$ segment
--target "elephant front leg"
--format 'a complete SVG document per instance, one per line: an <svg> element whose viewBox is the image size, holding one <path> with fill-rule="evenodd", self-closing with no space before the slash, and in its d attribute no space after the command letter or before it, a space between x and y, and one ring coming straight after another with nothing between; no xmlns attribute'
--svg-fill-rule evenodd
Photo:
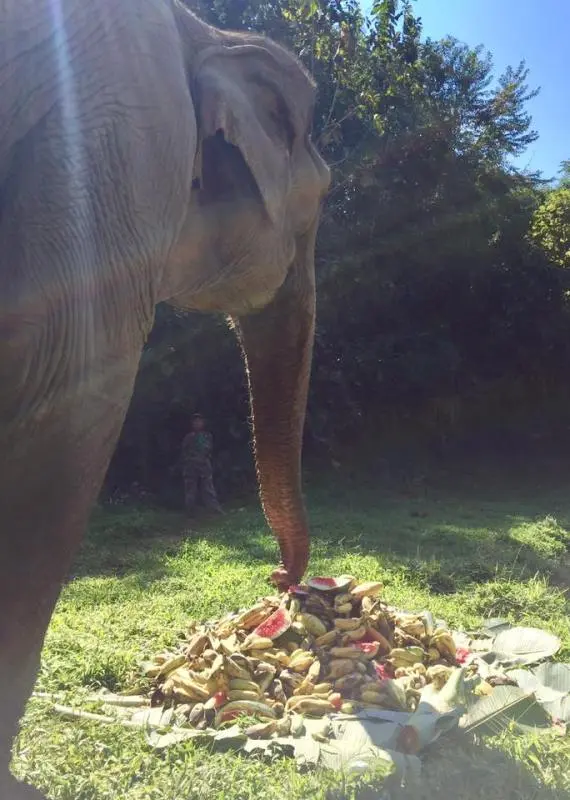
<svg viewBox="0 0 570 800"><path fill-rule="evenodd" d="M131 394L139 356L139 342L125 358L101 359L82 373L75 390L68 382L66 391L51 393L51 403L40 405L11 424L3 425L0 440L0 795L3 800L39 796L31 789L15 782L9 773L11 743L18 730L18 723L34 684L39 665L43 640L52 612L85 528L91 506L96 499L118 436Z"/></svg>

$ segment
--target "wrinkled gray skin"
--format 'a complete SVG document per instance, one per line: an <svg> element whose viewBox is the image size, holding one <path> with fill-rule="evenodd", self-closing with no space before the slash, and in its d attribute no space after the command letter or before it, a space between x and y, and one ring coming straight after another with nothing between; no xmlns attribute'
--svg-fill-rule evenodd
<svg viewBox="0 0 570 800"><path fill-rule="evenodd" d="M101 484L125 416L142 347L152 325L156 302L169 299L181 307L229 314L242 344L250 383L256 454L263 507L280 545L282 564L273 577L280 586L299 579L307 566L308 534L300 488L300 454L315 314L314 243L321 199L328 185L329 172L308 138L314 94L310 80L294 57L261 36L221 33L167 0L0 0L0 617L0 800L40 796L8 776L10 745L36 676L45 629Z"/></svg>

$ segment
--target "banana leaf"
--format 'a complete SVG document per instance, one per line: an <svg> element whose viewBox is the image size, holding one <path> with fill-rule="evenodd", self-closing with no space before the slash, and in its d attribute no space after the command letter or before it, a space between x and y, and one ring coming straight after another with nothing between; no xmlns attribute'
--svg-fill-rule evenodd
<svg viewBox="0 0 570 800"><path fill-rule="evenodd" d="M496 735L512 725L520 731L546 732L552 730L552 721L550 715L537 701L533 693L529 693L517 686L497 686L491 695L481 698L471 705L467 712L460 721L460 727L467 732L475 731L479 734L485 734Z"/></svg>

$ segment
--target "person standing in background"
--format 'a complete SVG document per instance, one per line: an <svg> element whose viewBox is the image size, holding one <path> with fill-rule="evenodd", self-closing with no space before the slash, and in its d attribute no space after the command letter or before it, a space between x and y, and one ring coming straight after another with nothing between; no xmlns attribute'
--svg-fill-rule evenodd
<svg viewBox="0 0 570 800"><path fill-rule="evenodd" d="M219 514L223 513L217 497L213 481L212 459L213 445L213 436L206 428L206 420L200 413L192 416L191 430L184 438L182 444L182 470L184 485L185 507L189 516L194 516L198 496L209 511Z"/></svg>

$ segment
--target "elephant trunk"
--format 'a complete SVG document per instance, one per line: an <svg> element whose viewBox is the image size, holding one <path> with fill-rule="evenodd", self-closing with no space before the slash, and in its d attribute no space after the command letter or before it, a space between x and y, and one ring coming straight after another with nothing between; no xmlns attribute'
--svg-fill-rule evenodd
<svg viewBox="0 0 570 800"><path fill-rule="evenodd" d="M309 552L309 534L301 487L301 452L314 334L315 304L314 248L315 230L298 242L297 258L284 283L271 303L261 311L240 318L236 326L244 354L249 384L254 431L255 452L261 499L266 518L278 541L281 553L281 565L273 574L273 580L281 589L299 581L306 569Z"/></svg>

